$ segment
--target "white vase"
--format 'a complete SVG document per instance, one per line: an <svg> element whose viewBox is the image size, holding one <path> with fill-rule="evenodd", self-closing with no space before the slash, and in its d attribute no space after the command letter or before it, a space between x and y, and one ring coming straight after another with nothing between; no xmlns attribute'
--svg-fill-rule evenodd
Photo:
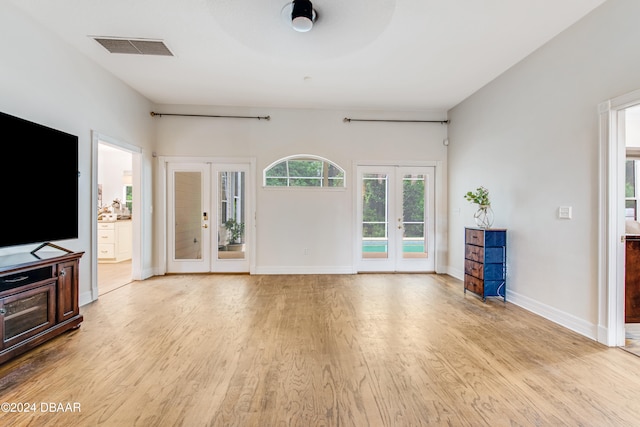
<svg viewBox="0 0 640 427"><path fill-rule="evenodd" d="M490 205L479 205L478 209L474 215L474 217L477 227L487 229L492 226L494 219L494 214L492 209Z"/></svg>

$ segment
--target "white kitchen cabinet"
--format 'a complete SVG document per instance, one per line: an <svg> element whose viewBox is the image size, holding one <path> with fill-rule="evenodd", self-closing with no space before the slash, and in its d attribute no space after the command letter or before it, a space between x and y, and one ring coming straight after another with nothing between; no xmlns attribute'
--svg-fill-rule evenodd
<svg viewBox="0 0 640 427"><path fill-rule="evenodd" d="M132 253L132 224L130 220L121 220L117 221L98 221L98 261L102 263L113 263L131 259Z"/></svg>

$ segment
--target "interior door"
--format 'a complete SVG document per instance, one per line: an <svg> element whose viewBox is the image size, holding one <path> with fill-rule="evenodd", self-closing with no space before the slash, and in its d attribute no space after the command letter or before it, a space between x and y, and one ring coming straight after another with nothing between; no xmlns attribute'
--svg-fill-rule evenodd
<svg viewBox="0 0 640 427"><path fill-rule="evenodd" d="M434 168L425 166L359 166L358 171L358 271L389 271L408 272L423 271L430 272L435 270L435 240L434 205L435 195Z"/></svg>

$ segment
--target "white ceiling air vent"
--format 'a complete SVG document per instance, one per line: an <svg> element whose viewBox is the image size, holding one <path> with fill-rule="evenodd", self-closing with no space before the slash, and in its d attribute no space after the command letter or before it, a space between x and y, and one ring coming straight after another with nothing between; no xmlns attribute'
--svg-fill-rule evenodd
<svg viewBox="0 0 640 427"><path fill-rule="evenodd" d="M173 56L172 52L166 46L163 41L156 40L142 39L106 38L108 37L93 37L95 40L111 53L131 54L150 55Z"/></svg>

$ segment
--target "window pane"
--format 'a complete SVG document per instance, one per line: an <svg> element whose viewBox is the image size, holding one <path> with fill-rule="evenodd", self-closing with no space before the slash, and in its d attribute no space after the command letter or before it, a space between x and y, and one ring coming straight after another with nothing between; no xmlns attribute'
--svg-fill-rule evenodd
<svg viewBox="0 0 640 427"><path fill-rule="evenodd" d="M625 197L635 197L635 160L626 160L626 176Z"/></svg>
<svg viewBox="0 0 640 427"><path fill-rule="evenodd" d="M292 177L322 177L322 166L323 162L314 160L289 160L289 175Z"/></svg>
<svg viewBox="0 0 640 427"><path fill-rule="evenodd" d="M343 187L344 185L344 179L342 178L329 178L328 183L329 186L332 187Z"/></svg>
<svg viewBox="0 0 640 427"><path fill-rule="evenodd" d="M421 175L413 177L408 175L403 178L403 216L404 222L424 222L424 211L425 189L425 177Z"/></svg>
<svg viewBox="0 0 640 427"><path fill-rule="evenodd" d="M129 214L131 214L132 210L132 185L126 185L125 188L125 203L126 209Z"/></svg>
<svg viewBox="0 0 640 427"><path fill-rule="evenodd" d="M363 238L386 238L386 223L363 223Z"/></svg>
<svg viewBox="0 0 640 427"><path fill-rule="evenodd" d="M328 175L330 178L333 177L338 177L343 178L345 173L334 165L330 164L328 166Z"/></svg>
<svg viewBox="0 0 640 427"><path fill-rule="evenodd" d="M282 162L277 164L270 169L266 171L266 176L269 177L286 177L287 175L286 162Z"/></svg>
<svg viewBox="0 0 640 427"><path fill-rule="evenodd" d="M202 204L202 195L201 186L202 180L200 172L191 172L179 171L174 173L174 199L175 239L174 256L176 260L202 259L201 242L202 227L201 226Z"/></svg>
<svg viewBox="0 0 640 427"><path fill-rule="evenodd" d="M218 259L244 259L245 253L245 172L235 171L225 171L218 174L219 187L219 197L218 204L219 208L218 219Z"/></svg>
<svg viewBox="0 0 640 427"><path fill-rule="evenodd" d="M266 181L266 185L269 186L287 186L287 179L285 178L267 178Z"/></svg>
<svg viewBox="0 0 640 427"><path fill-rule="evenodd" d="M627 200L625 203L625 218L628 219L636 220L637 218L637 204L636 200Z"/></svg>
<svg viewBox="0 0 640 427"><path fill-rule="evenodd" d="M404 237L409 238L423 238L424 236L424 224L422 223L414 223L412 224L405 224L404 229Z"/></svg>
<svg viewBox="0 0 640 427"><path fill-rule="evenodd" d="M328 161L305 156L300 158L290 158L277 163L264 171L264 186L312 187L344 187L345 183L344 176L344 170Z"/></svg>
<svg viewBox="0 0 640 427"><path fill-rule="evenodd" d="M379 175L372 176L366 175L363 180L363 222L386 222L387 184L387 180L385 175Z"/></svg>
<svg viewBox="0 0 640 427"><path fill-rule="evenodd" d="M317 186L317 187L321 186L322 182L320 178L291 178L290 181L289 185L292 186Z"/></svg>

